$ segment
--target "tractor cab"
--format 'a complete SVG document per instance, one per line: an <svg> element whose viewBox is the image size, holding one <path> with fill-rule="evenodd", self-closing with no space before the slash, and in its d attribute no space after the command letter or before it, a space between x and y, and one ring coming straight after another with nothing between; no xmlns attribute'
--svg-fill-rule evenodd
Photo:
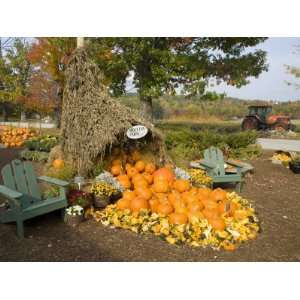
<svg viewBox="0 0 300 300"><path fill-rule="evenodd" d="M264 122L266 121L268 116L271 114L272 110L272 106L271 105L267 105L253 106L255 105L247 107L249 111L248 114L250 116L257 116L260 120Z"/></svg>

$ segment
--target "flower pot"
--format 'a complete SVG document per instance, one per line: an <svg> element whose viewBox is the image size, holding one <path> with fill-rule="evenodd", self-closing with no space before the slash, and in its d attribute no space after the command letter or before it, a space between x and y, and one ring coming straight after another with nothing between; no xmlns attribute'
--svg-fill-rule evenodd
<svg viewBox="0 0 300 300"><path fill-rule="evenodd" d="M66 214L65 214L64 218L64 222L68 225L72 227L76 227L83 221L84 217L83 215L75 216L70 215Z"/></svg>
<svg viewBox="0 0 300 300"><path fill-rule="evenodd" d="M110 205L110 197L108 196L94 196L94 207L97 208L105 208L109 203Z"/></svg>
<svg viewBox="0 0 300 300"><path fill-rule="evenodd" d="M292 160L289 164L290 169L295 173L298 174L300 174L300 162L296 161L298 162L293 162Z"/></svg>

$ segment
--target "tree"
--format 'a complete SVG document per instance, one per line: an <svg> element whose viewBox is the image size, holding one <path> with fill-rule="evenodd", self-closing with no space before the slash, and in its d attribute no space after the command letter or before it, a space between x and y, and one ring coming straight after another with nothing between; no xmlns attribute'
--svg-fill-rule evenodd
<svg viewBox="0 0 300 300"><path fill-rule="evenodd" d="M33 44L28 54L28 57L31 63L37 68L47 75L50 79L54 81L57 88L57 94L55 106L55 110L56 120L58 127L60 127L61 117L62 98L64 85L65 77L64 73L69 59L73 51L76 47L76 38L62 38L44 37L42 38L37 38Z"/></svg>
<svg viewBox="0 0 300 300"><path fill-rule="evenodd" d="M152 99L165 94L175 94L178 90L187 95L203 94L210 80L214 79L219 82L224 81L231 85L240 87L248 83L251 76L258 77L261 72L267 70L266 61L266 53L261 50L250 49L265 40L265 38L186 38L153 37L152 38L98 38L89 40L89 46L94 52L94 57L105 74L113 94L118 95L126 91L126 80L131 74L133 85L137 89L141 103L141 113L148 119L152 119Z"/></svg>
<svg viewBox="0 0 300 300"><path fill-rule="evenodd" d="M285 65L286 68L288 73L292 75L297 79L299 79L300 77L300 67L288 65ZM296 82L288 82L290 81L286 82L289 85L293 85L296 89L300 89L300 83ZM296 53L299 54L300 54L300 46L296 46Z"/></svg>
<svg viewBox="0 0 300 300"><path fill-rule="evenodd" d="M24 39L18 38L6 40L6 46L4 54L2 51L3 49L1 46L0 65L0 76L1 80L0 85L0 102L4 103L11 102L17 103L20 97L24 97L27 92L29 80L33 70L31 64L27 58L27 55L29 47L29 43Z"/></svg>

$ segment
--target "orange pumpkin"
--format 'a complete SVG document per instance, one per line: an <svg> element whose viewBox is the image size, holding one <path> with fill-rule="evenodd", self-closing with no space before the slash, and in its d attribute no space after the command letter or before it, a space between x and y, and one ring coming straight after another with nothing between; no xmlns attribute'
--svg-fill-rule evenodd
<svg viewBox="0 0 300 300"><path fill-rule="evenodd" d="M226 201L227 199L227 195L226 191L222 190L224 189L218 188L214 190L213 190L210 195L212 199L217 202L222 201Z"/></svg>
<svg viewBox="0 0 300 300"><path fill-rule="evenodd" d="M178 200L180 201L176 201L175 205L174 203L174 208L175 212L181 213L185 213L186 214L188 210L187 209L186 205L185 204L182 200Z"/></svg>
<svg viewBox="0 0 300 300"><path fill-rule="evenodd" d="M134 185L135 189L140 188L147 188L148 186L148 182L143 178L140 180L138 180L134 181Z"/></svg>
<svg viewBox="0 0 300 300"><path fill-rule="evenodd" d="M155 171L156 170L156 166L152 163L147 163L145 166L145 172L151 174L153 174Z"/></svg>
<svg viewBox="0 0 300 300"><path fill-rule="evenodd" d="M185 192L183 193L182 194L182 198L185 202L187 204L195 202L199 202L198 199L197 195L194 195L189 192Z"/></svg>
<svg viewBox="0 0 300 300"><path fill-rule="evenodd" d="M204 207L202 203L198 202L191 202L190 204L189 202L187 209L188 207L189 212L201 211Z"/></svg>
<svg viewBox="0 0 300 300"><path fill-rule="evenodd" d="M141 197L137 197L133 199L130 203L130 209L134 212L138 212L142 209L149 209L148 201Z"/></svg>
<svg viewBox="0 0 300 300"><path fill-rule="evenodd" d="M140 160L136 162L135 167L136 168L139 173L140 171L140 173L144 171L145 167L145 163L141 160Z"/></svg>
<svg viewBox="0 0 300 300"><path fill-rule="evenodd" d="M201 201L203 198L208 198L210 195L212 191L211 189L207 188L199 188L198 191L198 195L200 199L201 197Z"/></svg>
<svg viewBox="0 0 300 300"><path fill-rule="evenodd" d="M136 167L130 167L132 168L128 168L127 173L128 177L131 178L135 175L139 173L138 172L135 168Z"/></svg>
<svg viewBox="0 0 300 300"><path fill-rule="evenodd" d="M138 173L134 175L133 175L131 179L132 183L134 184L139 181L144 180L144 178L142 174Z"/></svg>
<svg viewBox="0 0 300 300"><path fill-rule="evenodd" d="M123 199L130 201L134 199L137 195L136 195L135 191L133 191L127 190L129 191L124 191L123 194Z"/></svg>
<svg viewBox="0 0 300 300"><path fill-rule="evenodd" d="M177 180L173 183L173 185L174 189L181 193L182 193L189 190L190 188L190 182L187 180L183 179L179 179Z"/></svg>
<svg viewBox="0 0 300 300"><path fill-rule="evenodd" d="M64 161L61 159L56 159L52 162L54 163L52 164L55 169L60 169L64 167Z"/></svg>
<svg viewBox="0 0 300 300"><path fill-rule="evenodd" d="M138 196L145 199L146 200L147 200L151 199L152 195L152 193L150 189L148 188L140 187L135 190L135 191L137 195Z"/></svg>
<svg viewBox="0 0 300 300"><path fill-rule="evenodd" d="M121 165L113 165L111 169L111 173L115 176L117 176L121 174L122 168L121 170Z"/></svg>
<svg viewBox="0 0 300 300"><path fill-rule="evenodd" d="M112 162L112 166L118 165L122 165L122 161L119 159L114 159Z"/></svg>
<svg viewBox="0 0 300 300"><path fill-rule="evenodd" d="M174 206L176 202L181 200L181 196L179 192L173 190L169 195L168 193L168 201Z"/></svg>
<svg viewBox="0 0 300 300"><path fill-rule="evenodd" d="M118 200L116 204L117 208L122 210L126 209L130 209L130 200L122 198L119 200Z"/></svg>
<svg viewBox="0 0 300 300"><path fill-rule="evenodd" d="M149 201L149 202L151 210L152 211L156 213L157 213L157 210L158 206L160 203L158 199L152 199L150 200Z"/></svg>
<svg viewBox="0 0 300 300"><path fill-rule="evenodd" d="M173 212L173 208L171 204L167 202L163 202L165 203L159 203L157 207L157 212L162 215L168 215Z"/></svg>
<svg viewBox="0 0 300 300"><path fill-rule="evenodd" d="M163 179L167 180L170 184L171 183L173 182L175 177L173 172L170 169L166 168L160 168L153 173L154 181L156 180Z"/></svg>
<svg viewBox="0 0 300 300"><path fill-rule="evenodd" d="M219 213L217 209L205 209L203 210L202 211L202 212L205 218L209 220L211 219L219 216Z"/></svg>
<svg viewBox="0 0 300 300"><path fill-rule="evenodd" d="M173 224L179 225L183 224L187 224L188 222L188 218L186 214L182 213L175 213L177 212L170 214L168 218L170 223Z"/></svg>
<svg viewBox="0 0 300 300"><path fill-rule="evenodd" d="M149 173L143 173L143 176L148 183L148 184L152 184L153 182L153 175Z"/></svg>
<svg viewBox="0 0 300 300"><path fill-rule="evenodd" d="M133 167L132 166L132 165L128 163L126 163L125 168L125 169L128 174L128 170Z"/></svg>
<svg viewBox="0 0 300 300"><path fill-rule="evenodd" d="M117 178L119 182L122 186L124 189L128 189L132 186L131 185L130 181L127 175L119 175Z"/></svg>
<svg viewBox="0 0 300 300"><path fill-rule="evenodd" d="M218 209L218 203L217 203L214 201L210 200L204 203L205 208L210 210L213 209Z"/></svg>
<svg viewBox="0 0 300 300"><path fill-rule="evenodd" d="M224 230L226 226L224 220L222 218L218 217L213 217L209 219L208 220L211 225L213 229L222 231Z"/></svg>
<svg viewBox="0 0 300 300"><path fill-rule="evenodd" d="M169 189L169 185L167 180L162 178L159 180L155 179L154 181L153 188L156 193L167 193Z"/></svg>

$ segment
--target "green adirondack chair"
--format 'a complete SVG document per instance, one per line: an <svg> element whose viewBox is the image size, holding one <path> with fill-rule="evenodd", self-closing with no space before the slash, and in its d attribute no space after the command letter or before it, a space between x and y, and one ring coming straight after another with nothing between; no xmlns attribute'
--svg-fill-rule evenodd
<svg viewBox="0 0 300 300"><path fill-rule="evenodd" d="M4 185L0 185L0 193L8 200L9 208L0 213L0 223L16 222L17 226L17 233L19 237L24 238L24 231L23 222L28 219L67 207L66 189L68 182L45 176L37 177L36 176L31 162L22 162L19 160L13 160L11 163L4 166L1 172ZM38 181L42 181L59 186L60 191L59 196L43 200L38 185Z"/></svg>
<svg viewBox="0 0 300 300"><path fill-rule="evenodd" d="M216 183L236 183L237 190L240 192L242 187L242 174L243 166L239 164L232 161L227 161L226 163L236 168L236 173L232 174L226 173L225 168L225 164L224 157L222 151L218 148L214 147L210 147L204 151L204 159L200 160L199 163L200 167L202 166L212 178L212 185Z"/></svg>

